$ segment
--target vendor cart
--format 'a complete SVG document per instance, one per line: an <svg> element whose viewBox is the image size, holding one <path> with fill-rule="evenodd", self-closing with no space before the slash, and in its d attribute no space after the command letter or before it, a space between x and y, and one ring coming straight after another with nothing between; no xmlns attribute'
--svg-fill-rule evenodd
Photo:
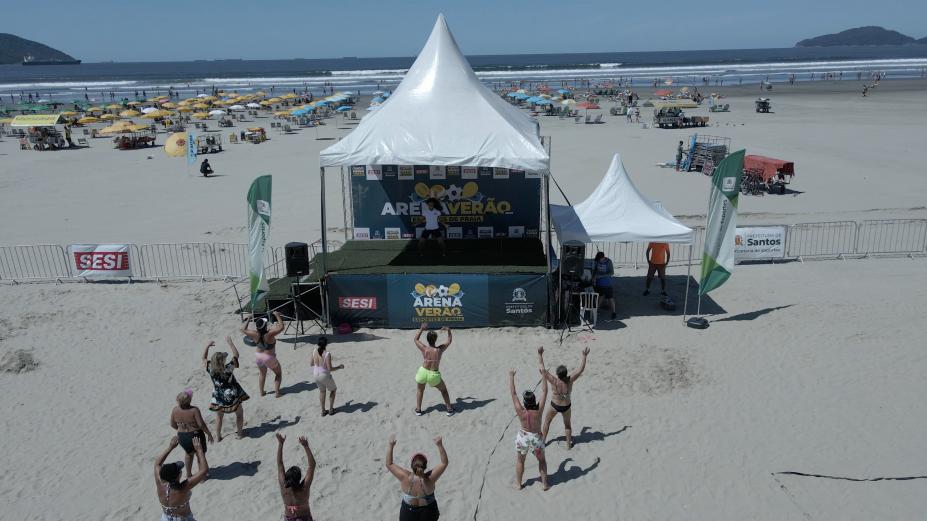
<svg viewBox="0 0 927 521"><path fill-rule="evenodd" d="M795 174L794 163L789 161L757 155L745 155L744 160L744 170L742 184L742 192L746 194L759 195L766 193L774 193L785 194L786 185L790 183Z"/></svg>

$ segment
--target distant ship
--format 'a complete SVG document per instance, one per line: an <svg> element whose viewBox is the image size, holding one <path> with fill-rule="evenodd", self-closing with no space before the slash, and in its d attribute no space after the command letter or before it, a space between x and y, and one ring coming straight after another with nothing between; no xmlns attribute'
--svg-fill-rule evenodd
<svg viewBox="0 0 927 521"><path fill-rule="evenodd" d="M81 64L81 60L38 60L31 56L25 56L22 61L22 65L77 65Z"/></svg>

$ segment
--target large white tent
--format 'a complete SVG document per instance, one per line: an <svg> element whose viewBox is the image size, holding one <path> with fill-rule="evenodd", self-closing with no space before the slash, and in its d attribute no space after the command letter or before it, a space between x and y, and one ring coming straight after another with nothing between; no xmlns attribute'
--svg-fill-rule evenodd
<svg viewBox="0 0 927 521"><path fill-rule="evenodd" d="M680 223L658 202L649 199L638 191L628 175L620 158L616 152L603 179L591 195L582 202L573 206L550 205L551 216L560 242L577 241L585 243L600 242L658 242L691 244L694 236L693 230Z"/></svg>
<svg viewBox="0 0 927 521"><path fill-rule="evenodd" d="M320 153L321 167L377 164L467 166L497 167L524 170L547 175L549 171L549 156L541 142L537 123L494 93L480 82L462 53L448 28L443 15L439 15L429 38L416 60L391 96L376 110L367 115L349 135Z"/></svg>

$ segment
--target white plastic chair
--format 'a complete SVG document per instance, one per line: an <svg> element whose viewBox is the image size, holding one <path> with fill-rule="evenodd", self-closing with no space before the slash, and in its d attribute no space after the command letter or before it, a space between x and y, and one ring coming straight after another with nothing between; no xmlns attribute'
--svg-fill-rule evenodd
<svg viewBox="0 0 927 521"><path fill-rule="evenodd" d="M597 316L599 304L599 294L588 289L580 293L580 318L583 324L591 329L594 328L597 322ZM589 321L586 317L587 311L589 314Z"/></svg>

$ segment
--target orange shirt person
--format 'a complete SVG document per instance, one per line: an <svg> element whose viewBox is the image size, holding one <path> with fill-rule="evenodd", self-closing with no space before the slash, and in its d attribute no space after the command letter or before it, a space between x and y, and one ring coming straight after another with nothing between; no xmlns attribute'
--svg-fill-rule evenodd
<svg viewBox="0 0 927 521"><path fill-rule="evenodd" d="M661 284L661 295L666 296L666 267L670 259L670 252L668 243L649 243L646 252L646 256L648 263L648 270L646 278L644 296L649 295L649 289L655 273L659 276Z"/></svg>

